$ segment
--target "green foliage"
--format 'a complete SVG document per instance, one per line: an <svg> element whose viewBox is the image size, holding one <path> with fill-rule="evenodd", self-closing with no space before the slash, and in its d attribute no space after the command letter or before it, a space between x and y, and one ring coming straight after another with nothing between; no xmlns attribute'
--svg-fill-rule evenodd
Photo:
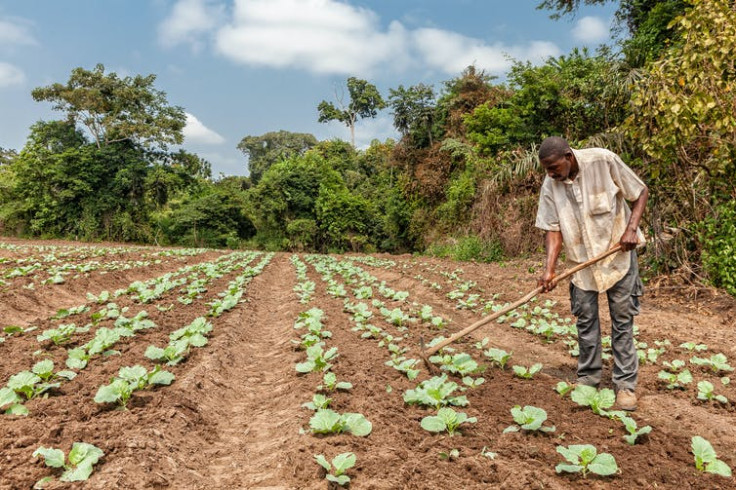
<svg viewBox="0 0 736 490"><path fill-rule="evenodd" d="M323 187L320 191L319 196L315 203L315 208L318 227L327 241L329 249L337 252L350 251L363 251L375 229L375 222L373 208L369 201L351 193L345 188L333 188Z"/></svg>
<svg viewBox="0 0 736 490"><path fill-rule="evenodd" d="M249 176L254 185L258 183L266 170L279 161L302 155L309 149L317 144L317 140L313 135L306 133L294 133L283 130L275 132L269 132L259 136L245 136L236 147L245 154L248 159Z"/></svg>
<svg viewBox="0 0 736 490"><path fill-rule="evenodd" d="M574 49L569 55L549 59L544 65L534 66L530 63L516 62L507 77L513 93L508 99L480 106L465 119L469 139L476 144L481 154L494 155L503 149L519 146L528 146L539 141L545 136L560 134L573 141L601 132L623 120L625 116L623 109L628 98L624 83L625 71L605 50L593 57L586 50Z"/></svg>
<svg viewBox="0 0 736 490"><path fill-rule="evenodd" d="M372 430L372 424L362 414L356 413L345 413L341 414L329 409L318 409L311 418L309 424L312 432L316 434L337 434L346 432L358 437L364 437L370 434Z"/></svg>
<svg viewBox="0 0 736 490"><path fill-rule="evenodd" d="M459 385L453 381L448 381L448 375L444 374L421 382L416 388L407 390L403 396L405 403L410 404L416 404L438 408L448 405L461 406L465 406L469 403L465 396L453 396L453 392L460 389Z"/></svg>
<svg viewBox="0 0 736 490"><path fill-rule="evenodd" d="M511 409L511 413L515 422L519 425L517 426L511 426L504 430L504 433L518 431L520 429L528 431L554 432L556 427L543 427L544 422L547 420L547 415L546 411L540 408L532 406L526 406L521 408L518 404Z"/></svg>
<svg viewBox="0 0 736 490"><path fill-rule="evenodd" d="M464 237L454 238L446 237L442 243L436 243L429 246L425 252L428 255L444 258L449 258L460 261L497 262L503 260L504 254L498 241L485 241L475 235L469 235Z"/></svg>
<svg viewBox="0 0 736 490"><path fill-rule="evenodd" d="M555 468L556 472L582 473L585 478L589 472L602 476L609 476L617 473L619 469L613 456L607 453L602 453L598 454L597 449L591 445L571 445L567 447L558 446L557 450L567 461L567 463L559 463Z"/></svg>
<svg viewBox="0 0 736 490"><path fill-rule="evenodd" d="M401 134L405 140L410 139L413 147L432 146L433 138L432 133L436 110L434 88L421 83L405 89L402 84L396 89L390 89L389 104L393 113L394 126Z"/></svg>
<svg viewBox="0 0 736 490"><path fill-rule="evenodd" d="M68 456L68 462L67 462L63 451L55 448L40 447L34 451L33 457L42 456L46 465L53 468L65 468L59 481L66 482L83 481L87 480L93 471L93 467L105 453L102 450L91 444L79 442L74 442ZM47 482L51 480L47 478L42 481Z"/></svg>
<svg viewBox="0 0 736 490"><path fill-rule="evenodd" d="M98 147L127 140L134 143L164 147L169 144L181 144L183 140L183 130L186 120L183 108L168 105L165 93L154 88L155 75L127 77L121 78L114 72L106 74L103 64L97 64L93 70L87 70L80 67L73 69L66 85L58 83L34 89L32 95L35 101L45 101L53 103L53 109L63 111L69 120L78 122L87 128L92 135Z"/></svg>
<svg viewBox="0 0 736 490"><path fill-rule="evenodd" d="M719 205L713 210L713 214L706 217L702 223L701 240L703 244L702 262L704 267L715 286L725 289L730 294L736 297L736 201L730 200Z"/></svg>
<svg viewBox="0 0 736 490"><path fill-rule="evenodd" d="M372 84L364 80L353 77L349 77L346 82L350 100L346 103L341 95L337 96L338 106L323 100L318 106L319 118L319 122L328 122L334 120L341 122L347 126L351 132L351 142L354 148L355 144L354 132L356 120L364 118L375 118L379 110L383 109L386 105L377 88Z"/></svg>
<svg viewBox="0 0 736 490"><path fill-rule="evenodd" d="M613 406L616 398L614 391L609 389L603 389L599 390L591 386L581 385L577 385L571 393L571 399L579 405L592 407L591 408L596 415L605 415L605 410Z"/></svg>
<svg viewBox="0 0 736 490"><path fill-rule="evenodd" d="M350 452L346 452L337 455L336 457L332 459L332 463L328 462L326 458L321 454L314 456L317 463L327 471L326 478L329 482L333 482L341 486L344 486L350 482L350 477L345 474L346 471L354 466L356 462L356 457L354 453ZM332 473L334 466L334 474Z"/></svg>
<svg viewBox="0 0 736 490"><path fill-rule="evenodd" d="M450 436L454 436L460 426L465 423L477 423L476 417L468 417L466 413L462 412L457 412L451 408L447 407L441 407L438 411L436 416L428 416L423 418L421 422L421 427L430 432L442 432L447 431Z"/></svg>
<svg viewBox="0 0 736 490"><path fill-rule="evenodd" d="M691 442L691 449L694 455L696 468L700 471L714 474L725 477L730 478L732 474L731 468L724 462L718 458L716 453L710 442L700 436L693 436Z"/></svg>
<svg viewBox="0 0 736 490"><path fill-rule="evenodd" d="M540 363L536 363L528 368L524 366L516 365L512 366L512 369L515 375L523 379L532 379L535 374L541 371L544 366Z"/></svg>

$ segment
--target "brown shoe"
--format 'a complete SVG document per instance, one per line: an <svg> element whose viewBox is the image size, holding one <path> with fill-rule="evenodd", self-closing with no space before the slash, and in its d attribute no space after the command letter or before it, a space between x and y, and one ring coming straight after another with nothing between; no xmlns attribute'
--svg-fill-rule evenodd
<svg viewBox="0 0 736 490"><path fill-rule="evenodd" d="M630 390L626 389L622 389L617 392L616 403L618 408L622 410L628 411L632 411L636 410L637 406L637 398L634 392Z"/></svg>

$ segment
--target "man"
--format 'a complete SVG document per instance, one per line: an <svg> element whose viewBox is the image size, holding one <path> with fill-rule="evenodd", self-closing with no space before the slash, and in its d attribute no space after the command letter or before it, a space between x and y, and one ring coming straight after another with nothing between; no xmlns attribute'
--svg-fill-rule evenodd
<svg viewBox="0 0 736 490"><path fill-rule="evenodd" d="M638 226L648 198L648 188L615 153L599 148L573 150L563 138L551 137L544 140L539 149L539 159L547 174L541 189L536 226L545 231L546 267L538 282L545 292L555 288L555 266L564 243L567 260L573 265L584 262L620 243L623 250L575 274L570 285L571 309L577 320L579 351L577 375L577 383L596 387L601 382L602 360L601 334L598 310L598 295L603 292L607 294L612 325L611 337L614 363L613 382L617 392L616 401L619 409L631 411L636 409L637 401L635 394L638 371L638 358L633 339L633 317L639 313L639 297L644 292L639 274L635 247L645 241ZM632 210L626 205L626 200L633 201Z"/></svg>

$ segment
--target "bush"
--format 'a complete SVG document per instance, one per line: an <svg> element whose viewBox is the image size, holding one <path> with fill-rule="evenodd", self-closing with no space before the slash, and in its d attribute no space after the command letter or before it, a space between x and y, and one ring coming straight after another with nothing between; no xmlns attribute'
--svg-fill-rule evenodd
<svg viewBox="0 0 736 490"><path fill-rule="evenodd" d="M713 216L708 217L701 225L701 239L703 244L702 261L705 269L714 285L725 289L730 294L736 297L736 203L732 200L717 206Z"/></svg>
<svg viewBox="0 0 736 490"><path fill-rule="evenodd" d="M504 258L501 246L497 241L486 242L474 235L469 235L455 240L449 243L436 243L431 245L426 249L425 253L429 255L461 261L496 262L503 260Z"/></svg>

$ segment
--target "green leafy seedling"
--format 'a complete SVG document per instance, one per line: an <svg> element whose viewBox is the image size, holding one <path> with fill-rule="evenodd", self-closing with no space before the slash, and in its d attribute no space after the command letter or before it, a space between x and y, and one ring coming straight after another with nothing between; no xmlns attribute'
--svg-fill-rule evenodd
<svg viewBox="0 0 736 490"><path fill-rule="evenodd" d="M483 352L485 356L489 358L492 362L503 370L510 359L513 353L509 353L504 350L495 348L491 348Z"/></svg>
<svg viewBox="0 0 736 490"><path fill-rule="evenodd" d="M468 423L476 423L478 418L472 417L468 417L466 413L462 412L457 412L451 408L447 407L439 408L437 415L424 417L421 422L421 427L430 432L442 432L447 431L450 436L454 436L461 424Z"/></svg>
<svg viewBox="0 0 736 490"><path fill-rule="evenodd" d="M514 420L518 425L513 425L504 430L504 433L518 431L519 429L529 431L542 431L540 432L550 433L555 431L555 427L542 427L543 423L547 420L547 414L545 410L534 406L526 406L522 409L518 404L510 410Z"/></svg>
<svg viewBox="0 0 736 490"><path fill-rule="evenodd" d="M713 373L728 372L734 371L734 368L729 365L727 357L723 354L717 353L719 354L713 354L710 358L706 359L706 358L693 357L689 360L692 364L706 366L710 368Z"/></svg>
<svg viewBox="0 0 736 490"><path fill-rule="evenodd" d="M66 460L63 450L52 448L40 447L34 451L33 456L35 457L39 456L43 457L46 465L53 468L64 468L64 472L59 480L66 482L83 481L87 480L93 471L93 467L105 453L102 450L91 444L79 442L74 442L68 456L68 461ZM44 481L49 481L47 477Z"/></svg>
<svg viewBox="0 0 736 490"><path fill-rule="evenodd" d="M316 434L337 434L347 432L359 437L363 437L369 435L372 430L372 424L362 414L356 413L348 413L340 414L330 409L318 409L309 421L311 431Z"/></svg>
<svg viewBox="0 0 736 490"><path fill-rule="evenodd" d="M555 468L557 473L567 472L570 473L582 473L583 477L587 477L588 472L601 476L609 476L618 472L618 467L614 458L611 454L605 453L598 454L597 449L592 445L583 445L557 446L557 452L561 454L567 461L567 463L559 463Z"/></svg>
<svg viewBox="0 0 736 490"><path fill-rule="evenodd" d="M521 378L526 379L532 379L536 373L540 372L544 365L540 363L536 363L528 368L523 366L516 365L512 366L515 375Z"/></svg>
<svg viewBox="0 0 736 490"><path fill-rule="evenodd" d="M446 405L465 406L469 403L465 396L452 396L453 392L459 389L458 384L452 381L448 381L447 375L443 374L429 379L422 382L414 389L410 389L405 392L403 396L405 403L410 404L416 404L439 408Z"/></svg>
<svg viewBox="0 0 736 490"><path fill-rule="evenodd" d="M619 418L624 425L629 435L624 435L623 437L629 445L634 445L638 437L650 433L652 429L651 426L646 426L639 429L637 423L633 418L627 416L623 416Z"/></svg>
<svg viewBox="0 0 736 490"><path fill-rule="evenodd" d="M571 399L579 405L592 407L591 408L596 415L605 415L605 410L613 406L616 398L613 390L607 389L597 390L595 387L583 385L577 385L571 393Z"/></svg>
<svg viewBox="0 0 736 490"><path fill-rule="evenodd" d="M698 471L715 474L721 476L730 478L732 474L731 468L727 464L721 460L717 459L717 455L710 442L700 436L694 436L691 440L691 448L694 455L696 467Z"/></svg>
<svg viewBox="0 0 736 490"><path fill-rule="evenodd" d="M314 455L316 462L326 470L326 479L341 486L345 486L351 480L349 476L345 474L347 470L353 467L356 462L356 457L354 453L350 452L346 452L337 455L330 464L322 454Z"/></svg>
<svg viewBox="0 0 736 490"><path fill-rule="evenodd" d="M318 390L324 390L330 392L336 390L348 390L352 389L353 385L348 382L338 382L335 374L329 371L324 374L323 379L323 384L317 387Z"/></svg>
<svg viewBox="0 0 736 490"><path fill-rule="evenodd" d="M328 408L331 401L331 399L321 394L314 394L311 402L304 403L302 406L311 410L315 411L320 409L324 409Z"/></svg>
<svg viewBox="0 0 736 490"><path fill-rule="evenodd" d="M575 385L573 384L568 383L564 381L561 381L556 384L555 391L562 397L563 397L572 391L575 387Z"/></svg>
<svg viewBox="0 0 736 490"><path fill-rule="evenodd" d="M686 369L678 373L671 373L663 370L658 373L658 378L666 382L667 384L667 389L684 389L684 384L690 384L693 380L692 374Z"/></svg>
<svg viewBox="0 0 736 490"><path fill-rule="evenodd" d="M710 401L715 400L723 404L727 404L728 400L725 396L721 395L716 395L714 391L714 385L708 381L701 381L697 383L698 392L697 399L704 401Z"/></svg>

